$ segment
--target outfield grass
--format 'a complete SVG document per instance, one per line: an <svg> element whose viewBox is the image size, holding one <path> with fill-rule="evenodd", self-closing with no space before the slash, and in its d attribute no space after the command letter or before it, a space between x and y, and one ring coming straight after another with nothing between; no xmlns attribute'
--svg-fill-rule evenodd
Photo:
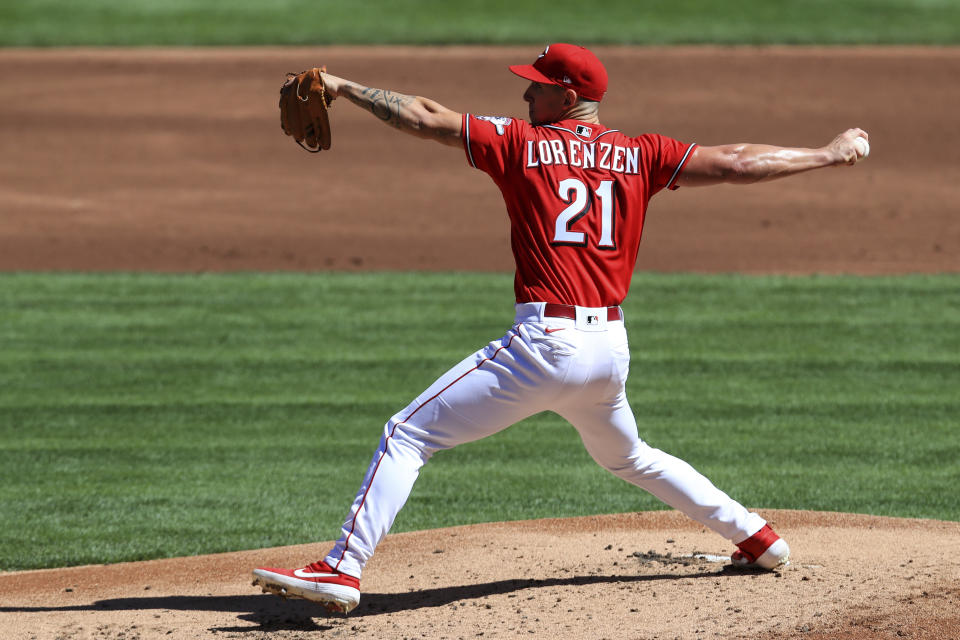
<svg viewBox="0 0 960 640"><path fill-rule="evenodd" d="M172 556L334 539L386 420L461 357L503 333L512 320L510 275L416 274L137 275L5 274L0 280L0 570ZM891 278L638 275L626 309L634 359L629 391L644 439L693 463L733 496L754 507L817 509L960 520L960 393L960 275ZM439 453L426 468L394 531L487 521L656 509L661 503L594 466L570 425L546 413L484 441Z"/></svg>
<svg viewBox="0 0 960 640"><path fill-rule="evenodd" d="M889 44L893 43L952 44L960 43L960 3L950 0L742 0L733 4L711 0L608 0L593 4L575 0L481 0L367 0L361 3L324 0L101 0L5 0L0 3L0 46L127 45L308 45L394 43L427 44L478 43L482 44L572 42L588 44L642 44L714 43L733 44Z"/></svg>

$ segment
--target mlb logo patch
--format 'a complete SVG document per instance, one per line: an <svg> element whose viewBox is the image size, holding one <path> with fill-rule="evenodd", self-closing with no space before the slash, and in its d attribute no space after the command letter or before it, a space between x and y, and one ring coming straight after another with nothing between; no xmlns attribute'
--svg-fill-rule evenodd
<svg viewBox="0 0 960 640"><path fill-rule="evenodd" d="M606 310L603 308L584 307L576 306L576 325L577 329L585 331L604 331L607 327L607 319Z"/></svg>
<svg viewBox="0 0 960 640"><path fill-rule="evenodd" d="M577 125L575 132L578 136L584 136L588 137L592 135L592 129L584 125Z"/></svg>

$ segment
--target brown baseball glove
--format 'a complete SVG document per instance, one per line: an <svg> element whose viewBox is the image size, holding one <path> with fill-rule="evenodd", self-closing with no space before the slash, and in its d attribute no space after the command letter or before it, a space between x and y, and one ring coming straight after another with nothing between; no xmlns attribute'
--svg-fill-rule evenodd
<svg viewBox="0 0 960 640"><path fill-rule="evenodd" d="M329 149L331 145L331 132L328 113L333 97L327 94L321 73L326 71L326 66L305 71L298 74L288 73L287 78L280 90L279 104L281 119L281 127L285 134L294 138L298 145L313 153Z"/></svg>

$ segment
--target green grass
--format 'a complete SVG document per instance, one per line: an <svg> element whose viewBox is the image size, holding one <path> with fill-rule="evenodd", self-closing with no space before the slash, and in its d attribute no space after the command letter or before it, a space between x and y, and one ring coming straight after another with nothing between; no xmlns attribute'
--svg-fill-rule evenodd
<svg viewBox="0 0 960 640"><path fill-rule="evenodd" d="M0 281L0 570L172 556L334 539L386 420L464 355L502 334L512 320L510 275L416 274L137 275L3 274ZM638 275L626 307L634 360L628 388L644 439L691 462L730 494L753 507L816 509L960 520L960 275L885 278ZM394 531L476 522L656 509L661 503L594 466L569 424L544 413L493 437L439 454L427 465Z"/></svg>
<svg viewBox="0 0 960 640"><path fill-rule="evenodd" d="M611 0L592 5L578 0L527 1L485 0L368 0L361 3L323 0L0 0L0 46L127 45L311 45L392 43L429 44L478 43L482 44L572 42L588 44L642 44L712 43L735 44L889 44L893 43L954 44L960 42L960 3L953 0L743 0L734 4L712 0Z"/></svg>

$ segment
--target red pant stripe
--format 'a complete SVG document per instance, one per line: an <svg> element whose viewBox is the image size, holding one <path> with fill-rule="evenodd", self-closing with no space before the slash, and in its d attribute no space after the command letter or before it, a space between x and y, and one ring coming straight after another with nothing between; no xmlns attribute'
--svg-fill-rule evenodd
<svg viewBox="0 0 960 640"><path fill-rule="evenodd" d="M355 515L352 521L350 531L344 543L344 549L340 559L334 567L337 571L349 547L349 542L355 529L356 521L360 511L363 507L368 494L375 478L381 462L384 456L386 456L390 440L393 436L397 427L413 417L417 412L465 377L482 366L485 362L493 360L502 350L509 348L517 334L515 333L510 339L506 345L502 346L495 351L493 355L480 361L477 365L463 374L453 381L432 397L425 401L410 414L405 420L397 422L385 442L384 451L377 463L370 481Z"/></svg>

